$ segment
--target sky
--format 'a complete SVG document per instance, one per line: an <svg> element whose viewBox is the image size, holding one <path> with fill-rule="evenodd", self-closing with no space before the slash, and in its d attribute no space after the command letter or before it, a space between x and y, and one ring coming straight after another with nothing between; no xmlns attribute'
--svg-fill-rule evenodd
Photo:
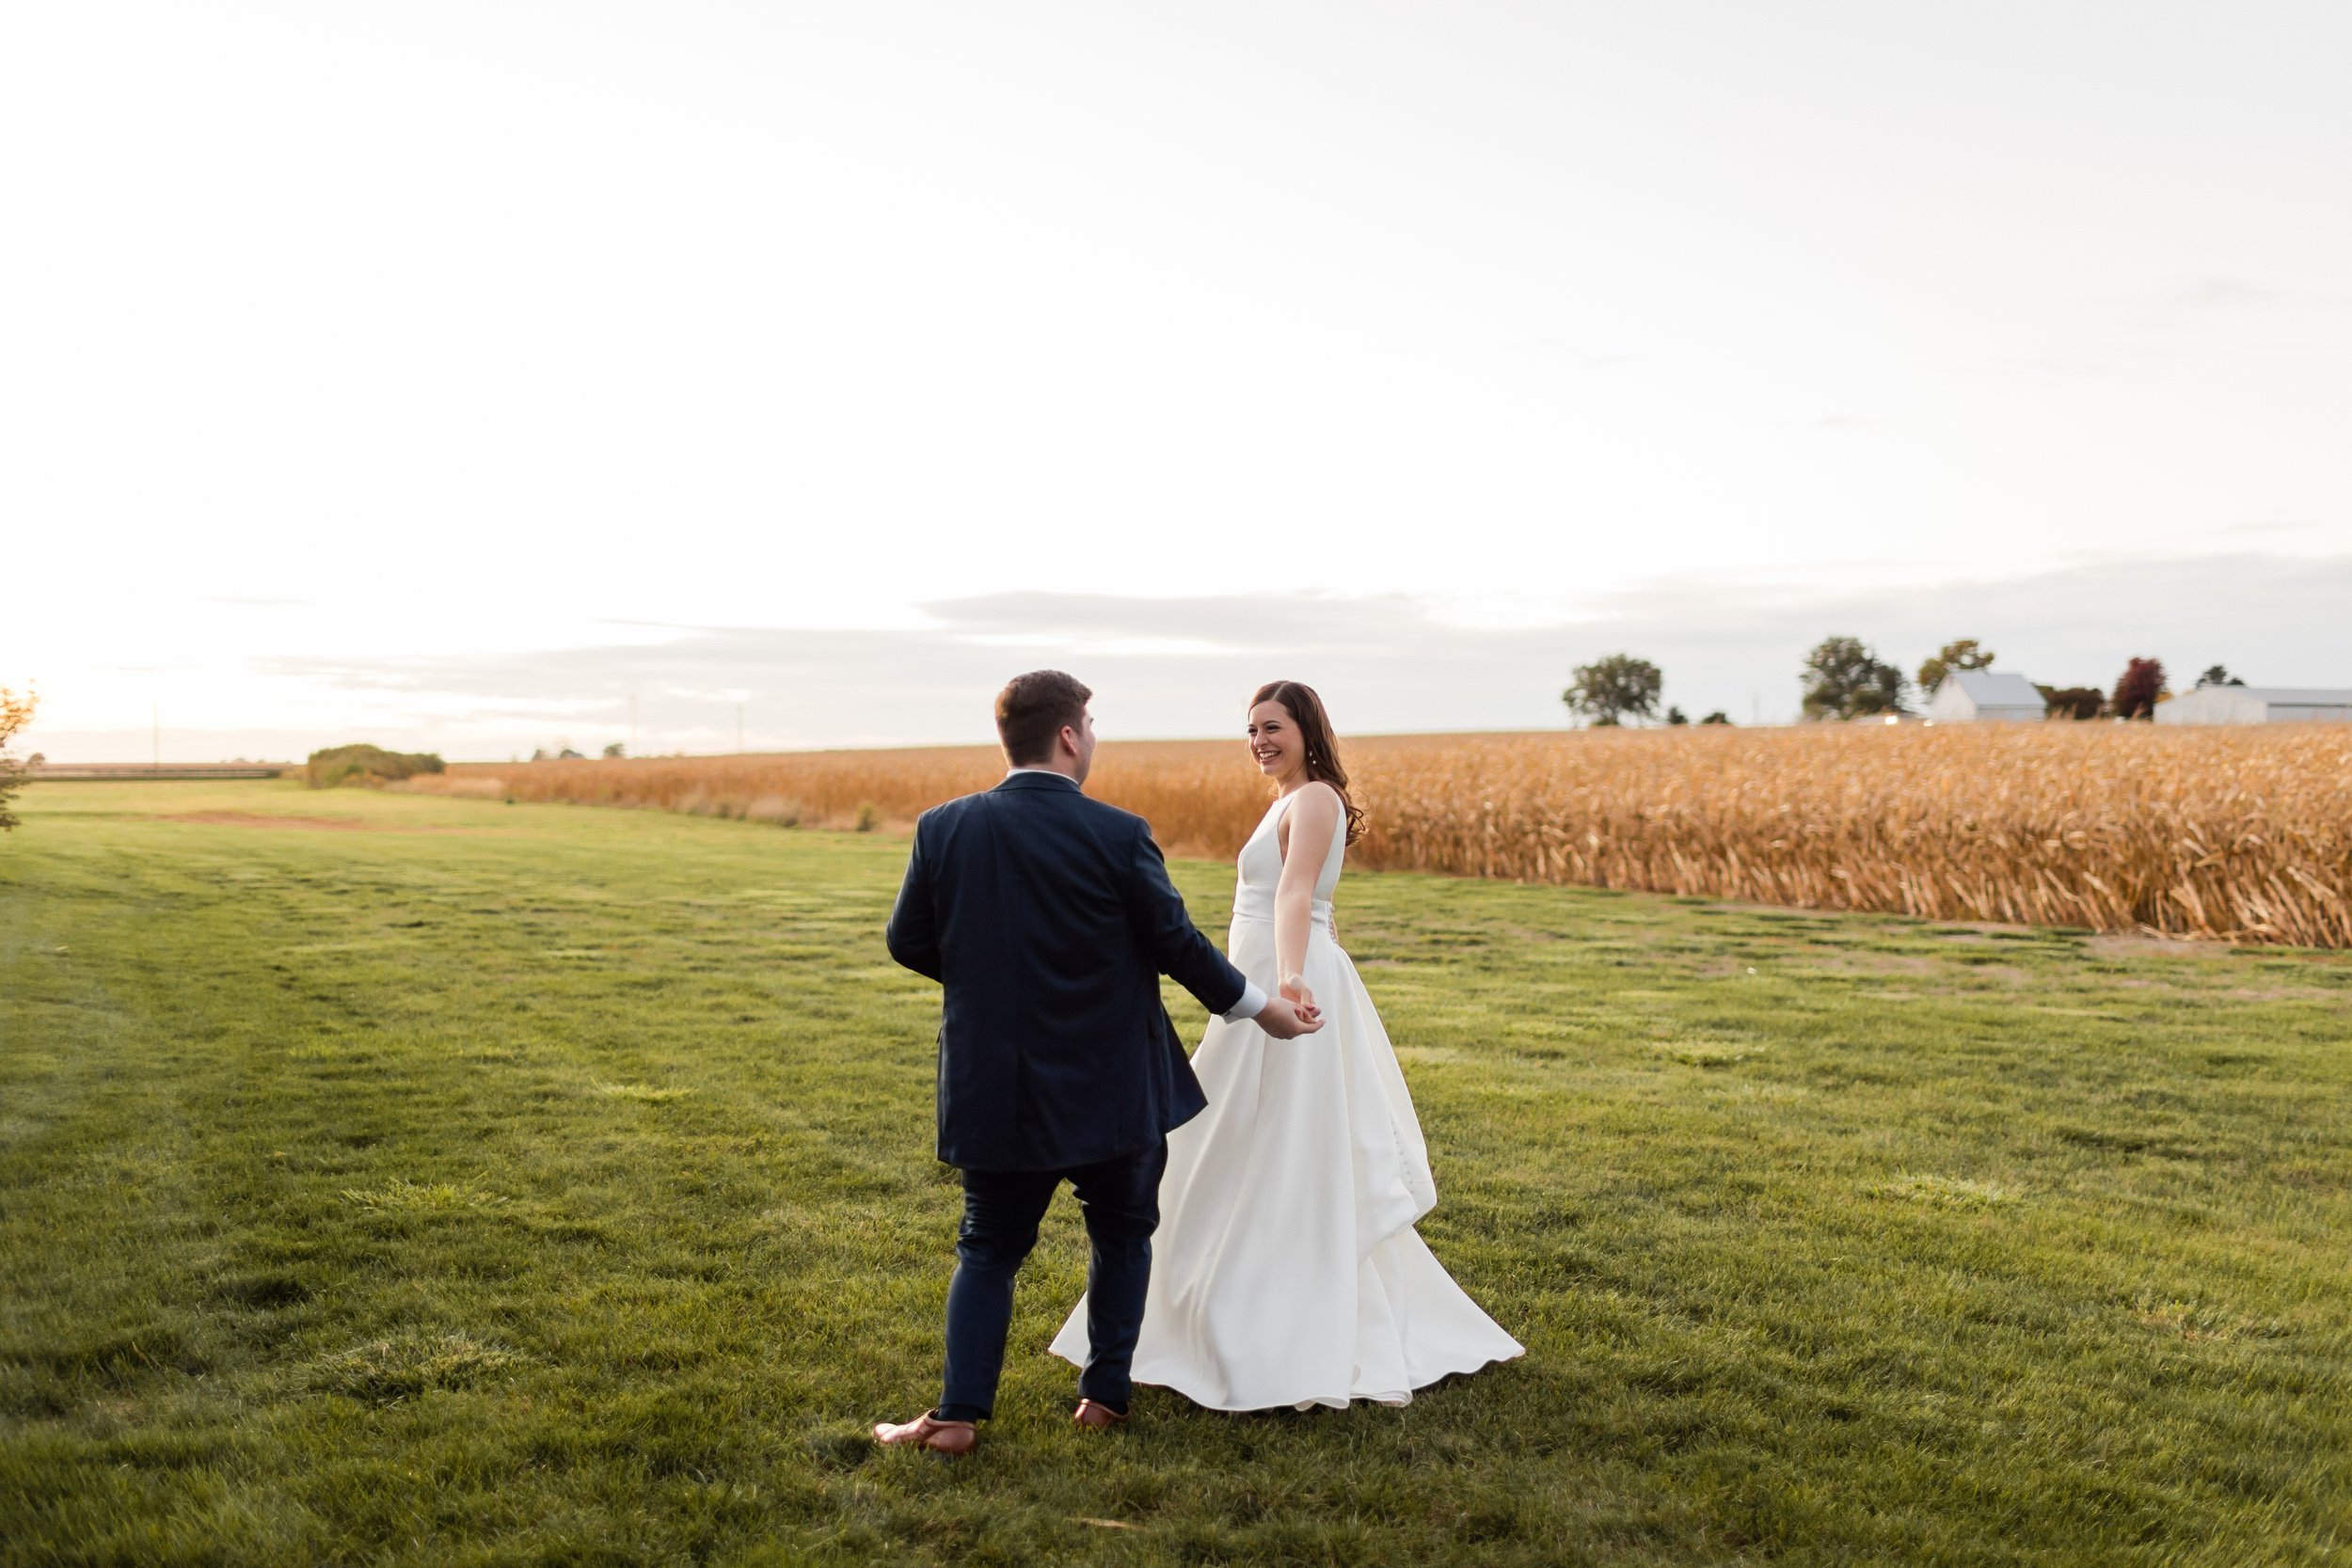
<svg viewBox="0 0 2352 1568"><path fill-rule="evenodd" d="M2037 681L2106 686L2136 654L2281 685L2352 685L2352 11L2335 4L1428 4L944 5L104 4L10 8L0 29L0 686L38 685L44 706L19 744L62 761L286 757L355 738L494 759L562 743L662 751L986 740L989 695L1010 673L1050 663L1089 681L1104 736L1221 735L1263 678L1317 684L1343 731L1558 727L1573 666L1624 649L1661 664L1670 703L1746 721L1791 718L1804 652L1827 634L1861 635L1907 670L1948 639L1976 636Z"/></svg>

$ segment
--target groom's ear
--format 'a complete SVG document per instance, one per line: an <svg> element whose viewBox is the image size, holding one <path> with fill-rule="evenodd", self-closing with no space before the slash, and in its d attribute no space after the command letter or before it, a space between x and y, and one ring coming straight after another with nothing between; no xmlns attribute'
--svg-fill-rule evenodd
<svg viewBox="0 0 2352 1568"><path fill-rule="evenodd" d="M1040 671L1014 677L997 696L995 714L998 734L1009 761L1015 766L1041 764L1056 753L1062 729L1075 727L1083 736L1086 720L1086 705L1092 691L1068 674L1056 671Z"/></svg>

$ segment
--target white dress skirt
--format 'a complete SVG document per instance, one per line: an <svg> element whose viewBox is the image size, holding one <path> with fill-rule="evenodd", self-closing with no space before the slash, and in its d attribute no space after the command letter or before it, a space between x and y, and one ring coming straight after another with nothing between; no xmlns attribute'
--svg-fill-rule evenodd
<svg viewBox="0 0 2352 1568"><path fill-rule="evenodd" d="M1132 1374L1136 1383L1173 1388L1202 1406L1232 1411L1346 1405L1355 1399L1406 1404L1416 1387L1522 1354L1523 1347L1490 1319L1450 1276L1413 1227L1437 1201L1424 1142L1394 1051L1352 961L1330 936L1330 897L1343 856L1343 820L1319 879L1303 974L1325 1019L1320 1032L1291 1041L1274 1040L1253 1022L1212 1022L1192 1062L1209 1101L1205 1111L1171 1134L1146 1312ZM1244 847L1228 957L1271 996L1278 982L1272 900L1282 864L1277 828L1293 796L1278 800ZM1087 1356L1086 1303L1082 1297L1050 1348L1082 1366Z"/></svg>

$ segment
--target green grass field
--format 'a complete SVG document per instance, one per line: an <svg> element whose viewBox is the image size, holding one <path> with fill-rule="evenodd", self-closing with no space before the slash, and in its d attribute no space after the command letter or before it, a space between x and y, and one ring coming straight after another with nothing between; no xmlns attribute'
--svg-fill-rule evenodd
<svg viewBox="0 0 2352 1568"><path fill-rule="evenodd" d="M2126 942L1387 875L1344 883L1339 921L1406 1060L1441 1192L1423 1234L1530 1354L1395 1409L1234 1418L1146 1392L1134 1428L1104 1439L1070 1430L1071 1370L1042 1349L1082 1280L1082 1242L1065 1196L1025 1278L999 1415L970 1461L873 1450L865 1429L930 1399L958 1189L930 1155L933 989L890 965L879 940L904 843L664 815L453 801L262 784L36 785L0 852L0 1560L8 1563L2321 1563L2352 1556L2352 954L2153 950ZM1177 866L1202 925L1221 933L1230 869Z"/></svg>

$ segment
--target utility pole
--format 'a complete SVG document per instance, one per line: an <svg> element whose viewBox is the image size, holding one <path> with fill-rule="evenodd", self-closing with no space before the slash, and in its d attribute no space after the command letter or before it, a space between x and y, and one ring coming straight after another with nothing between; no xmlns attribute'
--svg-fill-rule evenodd
<svg viewBox="0 0 2352 1568"><path fill-rule="evenodd" d="M1760 694L1752 689L1751 700L1752 715L1752 727L1760 725Z"/></svg>
<svg viewBox="0 0 2352 1568"><path fill-rule="evenodd" d="M158 699L151 706L151 771L160 774L160 706Z"/></svg>
<svg viewBox="0 0 2352 1568"><path fill-rule="evenodd" d="M636 693L632 692L629 697L629 755L634 756L639 755L638 700Z"/></svg>
<svg viewBox="0 0 2352 1568"><path fill-rule="evenodd" d="M738 740L737 752L741 755L745 751L745 721L746 704L738 702Z"/></svg>

